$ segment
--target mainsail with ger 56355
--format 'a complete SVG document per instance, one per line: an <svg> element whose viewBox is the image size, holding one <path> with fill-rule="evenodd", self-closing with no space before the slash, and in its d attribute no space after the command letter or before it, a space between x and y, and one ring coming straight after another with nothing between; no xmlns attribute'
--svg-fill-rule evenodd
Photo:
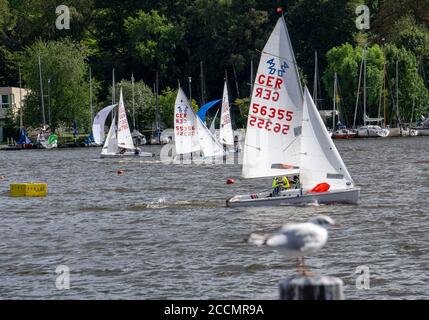
<svg viewBox="0 0 429 320"><path fill-rule="evenodd" d="M329 135L307 88L303 94L296 63L284 18L281 16L262 52L251 100L249 112L243 159L242 178L290 177L299 177L300 185L293 189L283 190L277 194L266 192L235 196L227 200L227 205L231 207L240 206L273 205L298 204L312 202L326 203L333 202L358 203L360 189L355 187L352 179L346 167Z"/></svg>

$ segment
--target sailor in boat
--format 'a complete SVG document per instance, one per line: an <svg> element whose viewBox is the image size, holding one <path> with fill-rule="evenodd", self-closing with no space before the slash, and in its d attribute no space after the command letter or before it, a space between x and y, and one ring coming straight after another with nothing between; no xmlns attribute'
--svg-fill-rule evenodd
<svg viewBox="0 0 429 320"><path fill-rule="evenodd" d="M285 190L290 188L290 184L289 181L286 176L282 176L284 177L275 177L273 180L272 186L273 190L271 196L278 196L281 191Z"/></svg>
<svg viewBox="0 0 429 320"><path fill-rule="evenodd" d="M134 152L136 156L139 155L141 150L139 150L141 149L136 147L134 151Z"/></svg>
<svg viewBox="0 0 429 320"><path fill-rule="evenodd" d="M299 189L301 188L300 183L300 181L299 176L294 176L293 179L292 184L293 182L293 188L295 189Z"/></svg>

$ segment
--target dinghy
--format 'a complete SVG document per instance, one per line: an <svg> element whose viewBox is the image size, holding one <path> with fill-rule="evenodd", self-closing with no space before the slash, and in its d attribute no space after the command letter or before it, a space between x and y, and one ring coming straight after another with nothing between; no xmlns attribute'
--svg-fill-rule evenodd
<svg viewBox="0 0 429 320"><path fill-rule="evenodd" d="M222 147L204 123L191 107L189 102L185 94L181 88L179 88L175 104L175 116L174 118L175 128L174 132L175 136L175 148L176 156L181 155L189 154L191 155L196 152L202 154L202 157L216 157L223 156L223 152Z"/></svg>
<svg viewBox="0 0 429 320"><path fill-rule="evenodd" d="M262 53L254 86L249 112L243 159L242 178L293 177L299 177L299 184L295 184L295 189L284 190L275 195L270 191L244 195L238 195L226 200L229 207L247 206L264 206L313 203L331 203L335 202L358 203L360 189L354 187L354 183L337 150L329 134L307 88L303 97L302 89L295 59L284 19L282 16L278 21Z"/></svg>
<svg viewBox="0 0 429 320"><path fill-rule="evenodd" d="M224 85L222 104L221 109L220 127L219 134L219 142L223 145L225 150L229 149L234 147L234 135L231 123L231 118L229 101L227 85L226 79Z"/></svg>
<svg viewBox="0 0 429 320"><path fill-rule="evenodd" d="M153 153L143 152L138 148L134 146L131 133L129 127L124 104L122 90L121 88L118 109L118 120L116 124L116 118L114 117L101 153L101 158L133 157L152 157ZM105 114L106 108L102 110L104 119L101 126L104 127L104 121L110 111L112 111L116 105L107 107L108 112ZM98 115L96 117L98 123L96 129L93 125L94 138L95 138L95 134L101 132L98 130L100 125Z"/></svg>

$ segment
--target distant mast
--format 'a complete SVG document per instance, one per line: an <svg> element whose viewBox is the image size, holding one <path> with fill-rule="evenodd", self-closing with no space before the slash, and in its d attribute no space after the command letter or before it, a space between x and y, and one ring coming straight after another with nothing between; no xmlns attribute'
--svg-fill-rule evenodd
<svg viewBox="0 0 429 320"><path fill-rule="evenodd" d="M41 63L41 59L39 54L38 59L39 73L40 85L41 103L41 107L42 107L41 111L42 119L42 130L45 130L46 123L45 118L44 98L43 89L42 74Z"/></svg>
<svg viewBox="0 0 429 320"><path fill-rule="evenodd" d="M334 78L334 94L333 101L333 132L335 132L335 127L336 127L335 123L336 109L336 105L337 87L337 74L335 71Z"/></svg>
<svg viewBox="0 0 429 320"><path fill-rule="evenodd" d="M396 61L396 107L397 123L397 127L401 126L400 125L399 105L399 83L398 66L398 58Z"/></svg>
<svg viewBox="0 0 429 320"><path fill-rule="evenodd" d="M204 89L204 82L203 65L203 61L201 61L200 64L200 74L201 96L201 105L203 105L205 104Z"/></svg>
<svg viewBox="0 0 429 320"><path fill-rule="evenodd" d="M115 103L115 70L113 67L112 74L112 105L116 104Z"/></svg>
<svg viewBox="0 0 429 320"><path fill-rule="evenodd" d="M160 123L159 111L159 107L158 103L159 97L159 82L158 71L156 71L156 81L155 85L156 95L156 115L155 113L156 120L155 118L156 124L155 123L156 129L156 134L157 142L160 143L160 126L159 121Z"/></svg>
<svg viewBox="0 0 429 320"><path fill-rule="evenodd" d="M21 130L24 126L23 125L23 111L22 94L22 81L21 72L21 68L19 65L19 77L20 95L20 124Z"/></svg>
<svg viewBox="0 0 429 320"><path fill-rule="evenodd" d="M251 56L250 75L250 97L252 96L253 92L254 75L254 68L253 59L253 55Z"/></svg>
<svg viewBox="0 0 429 320"><path fill-rule="evenodd" d="M91 67L89 67L89 74L90 90L90 108L91 124L93 123L94 114L93 116L93 103L92 86L92 74Z"/></svg>
<svg viewBox="0 0 429 320"><path fill-rule="evenodd" d="M317 108L318 108L318 100L317 96L318 92L317 93L318 73L318 62L317 51L315 51L315 59L314 76L313 93L313 99Z"/></svg>
<svg viewBox="0 0 429 320"><path fill-rule="evenodd" d="M133 74L133 72L131 77L132 87L132 99L133 117L133 130L136 130L135 112L135 80Z"/></svg>
<svg viewBox="0 0 429 320"><path fill-rule="evenodd" d="M364 116L363 114L364 122L364 127L366 124L366 88L366 48L365 51L363 63L364 63L363 72L363 104Z"/></svg>
<svg viewBox="0 0 429 320"><path fill-rule="evenodd" d="M358 107L360 95L360 91L362 75L362 71L364 62L364 59L366 47L364 47L362 51L362 58L360 66L359 76L357 92L355 108L353 123L353 128L357 128L356 127L357 109Z"/></svg>

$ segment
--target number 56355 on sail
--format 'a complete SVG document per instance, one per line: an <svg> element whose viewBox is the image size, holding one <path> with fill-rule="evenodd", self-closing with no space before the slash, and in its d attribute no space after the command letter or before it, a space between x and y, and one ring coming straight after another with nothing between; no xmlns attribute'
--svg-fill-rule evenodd
<svg viewBox="0 0 429 320"><path fill-rule="evenodd" d="M272 131L275 133L280 133L285 135L289 133L290 126L286 124L282 124L261 118L256 118L258 117L252 115L250 116L249 117L249 126L255 127L259 129L262 129L268 131Z"/></svg>

